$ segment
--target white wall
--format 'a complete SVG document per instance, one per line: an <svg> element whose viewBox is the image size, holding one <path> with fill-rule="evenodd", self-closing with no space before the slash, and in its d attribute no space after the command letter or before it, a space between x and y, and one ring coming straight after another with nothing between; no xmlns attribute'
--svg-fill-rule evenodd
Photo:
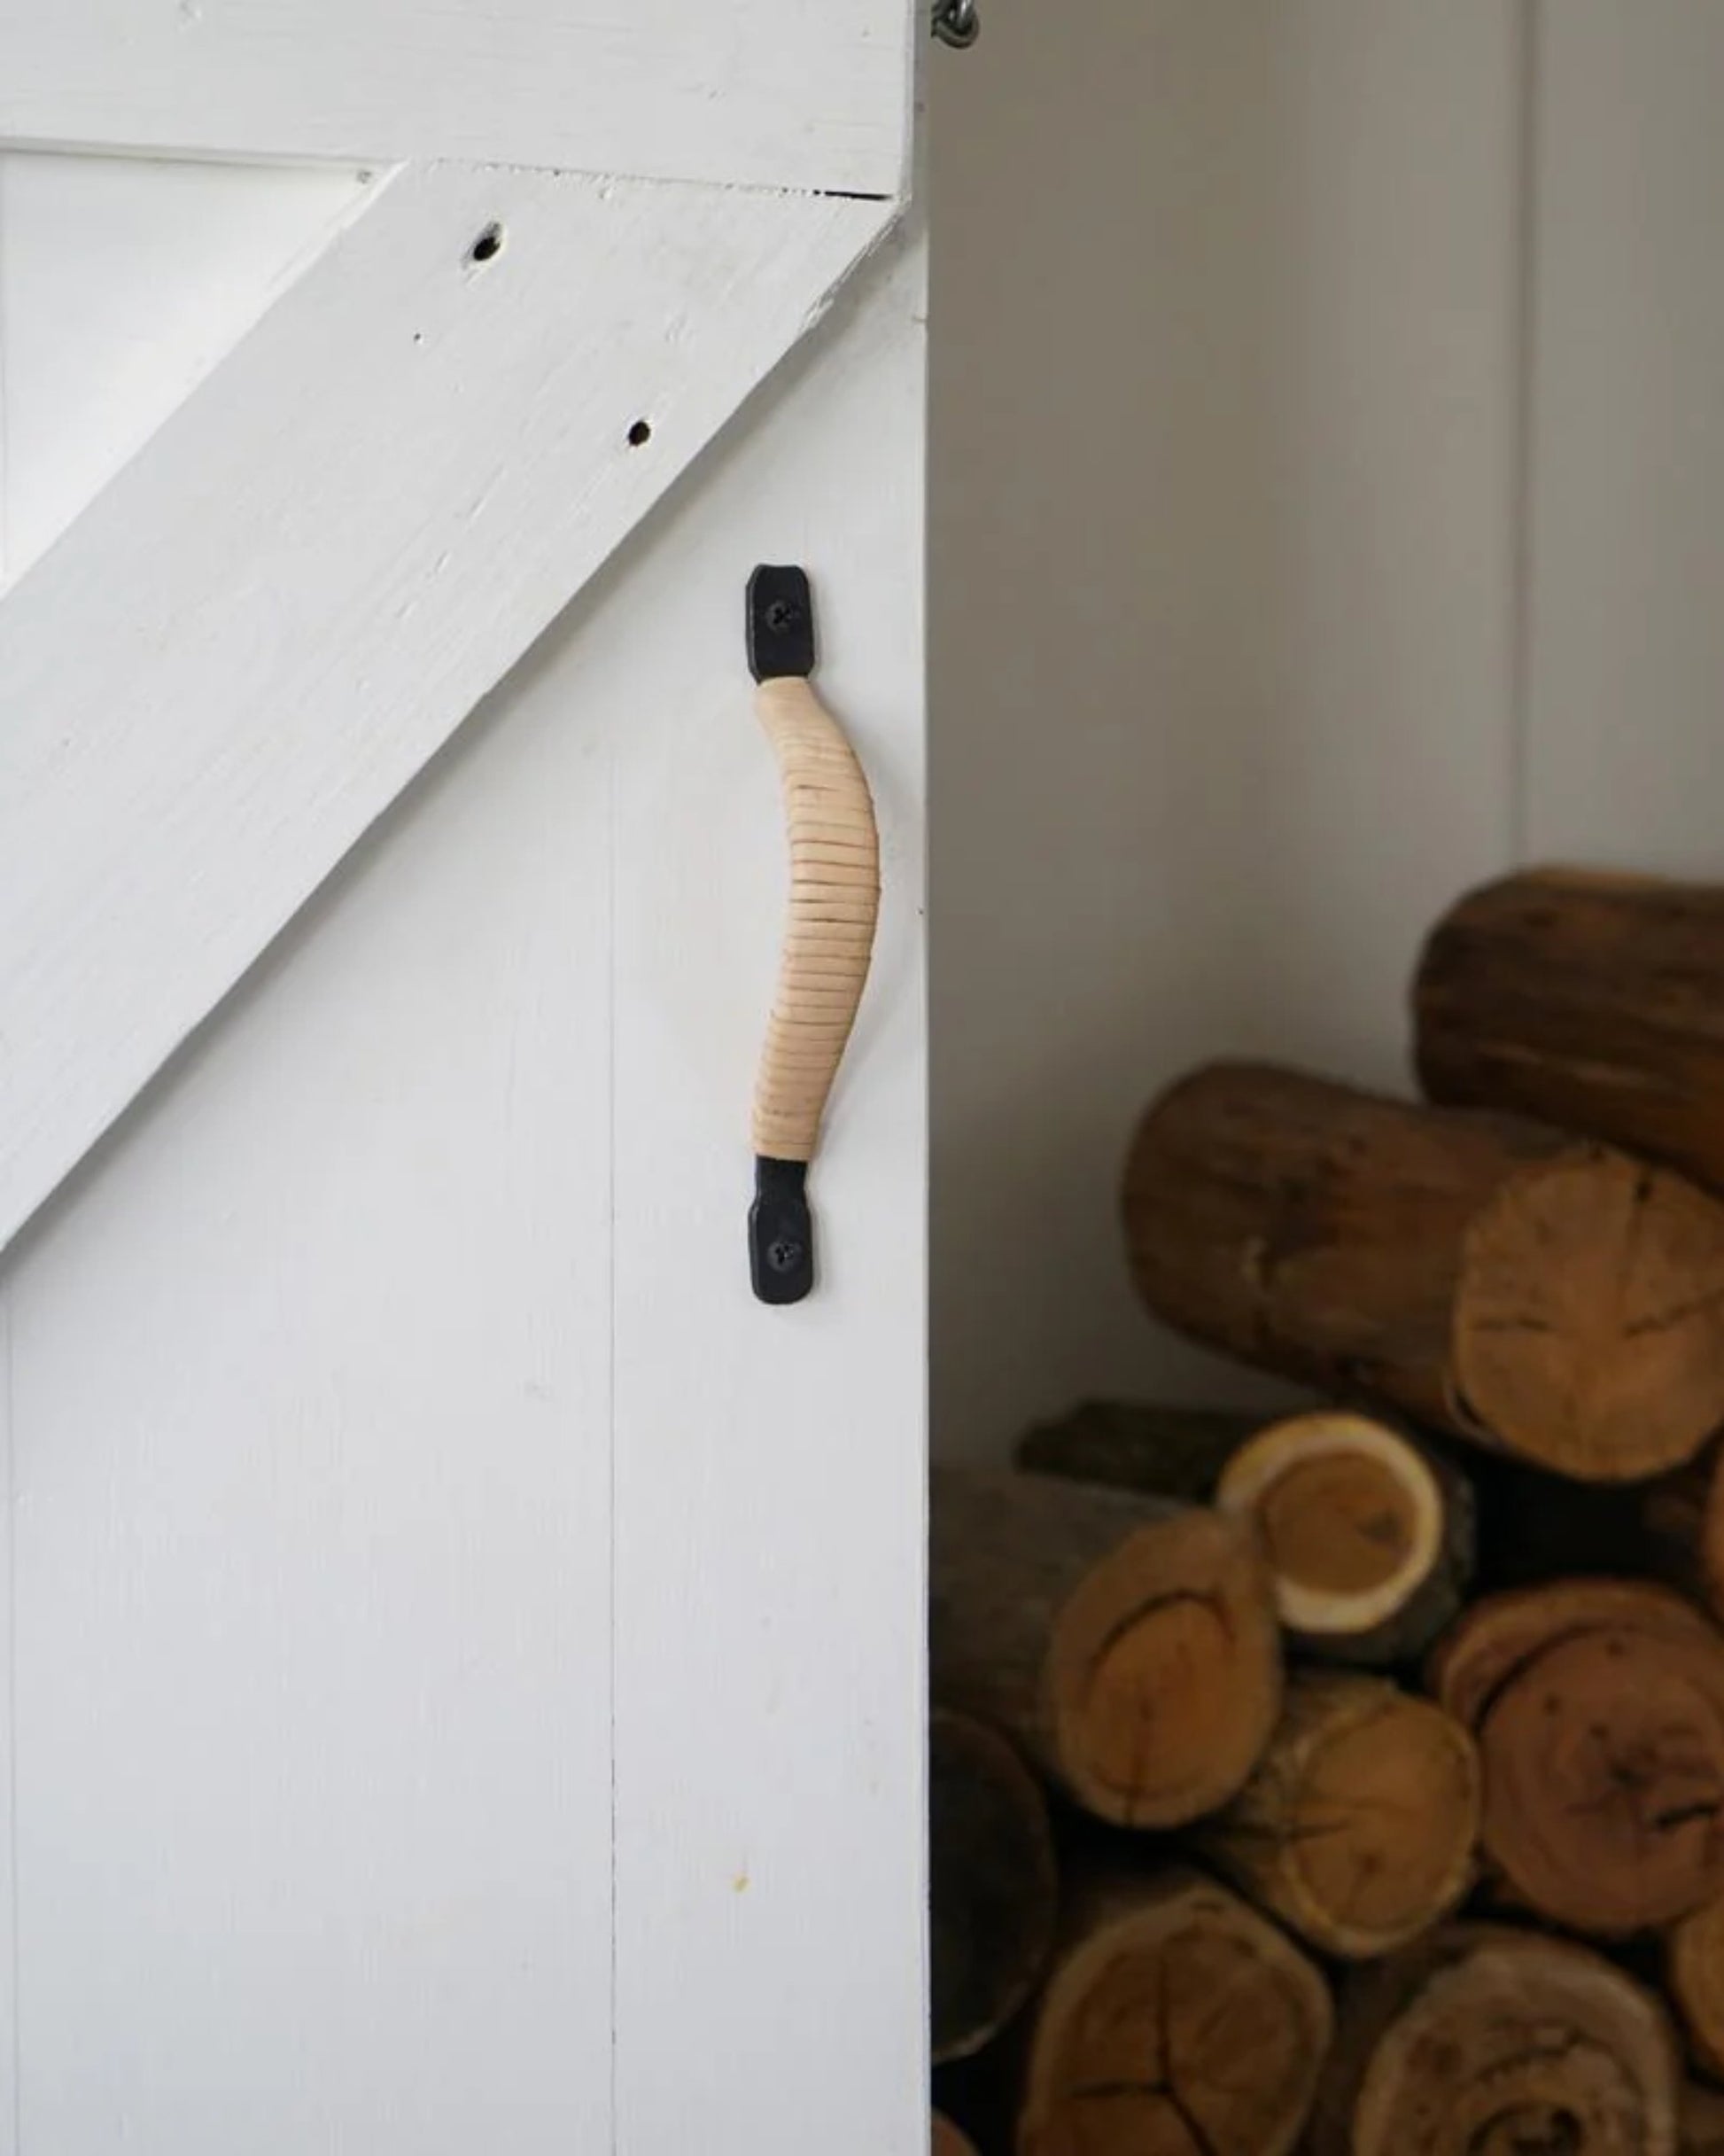
<svg viewBox="0 0 1724 2156"><path fill-rule="evenodd" d="M998 1450L1035 1414L1108 1389L1257 1397L1255 1384L1162 1335L1133 1304L1121 1255L1114 1190L1133 1119L1156 1087L1199 1058L1262 1051L1391 1086L1405 1083L1405 986L1421 931L1453 893L1531 851L1724 874L1713 804L1724 696L1724 611L1713 597L1724 476L1724 269L1714 232L1724 191L1724 14L1705 0L1096 0L1081 9L987 0L982 43L934 69L933 694L936 1435L948 1452Z"/></svg>

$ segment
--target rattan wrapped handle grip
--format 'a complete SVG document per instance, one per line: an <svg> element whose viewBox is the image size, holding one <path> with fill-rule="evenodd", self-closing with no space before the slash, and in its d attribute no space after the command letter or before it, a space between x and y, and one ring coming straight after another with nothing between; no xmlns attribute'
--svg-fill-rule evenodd
<svg viewBox="0 0 1724 2156"><path fill-rule="evenodd" d="M869 971L880 901L879 843L874 805L866 775L840 725L802 677L765 679L757 689L757 709L780 767L788 839L790 889L788 919L778 982L756 1087L753 1117L754 1151L765 1160L807 1164L813 1156L825 1109L851 1032Z"/></svg>

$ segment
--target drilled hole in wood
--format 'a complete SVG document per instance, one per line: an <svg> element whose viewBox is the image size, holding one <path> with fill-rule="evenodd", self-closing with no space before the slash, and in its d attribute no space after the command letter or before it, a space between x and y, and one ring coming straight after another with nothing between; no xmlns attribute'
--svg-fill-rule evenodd
<svg viewBox="0 0 1724 2156"><path fill-rule="evenodd" d="M644 419L638 419L630 427L627 437L630 446L638 448L644 445L651 439L652 430L649 423Z"/></svg>
<svg viewBox="0 0 1724 2156"><path fill-rule="evenodd" d="M493 222L487 225L476 237L469 250L468 259L470 263L485 263L495 258L501 251L504 240L503 229L500 223Z"/></svg>

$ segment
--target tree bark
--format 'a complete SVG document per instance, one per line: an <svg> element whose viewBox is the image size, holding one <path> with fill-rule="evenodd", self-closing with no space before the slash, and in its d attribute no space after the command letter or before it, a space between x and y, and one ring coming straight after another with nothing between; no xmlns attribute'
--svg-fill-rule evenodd
<svg viewBox="0 0 1724 2156"><path fill-rule="evenodd" d="M1699 1610L1659 1586L1584 1579L1490 1597L1472 1606L1436 1652L1431 1676L1439 1701L1476 1735L1484 1773L1483 1849L1514 1898L1561 1926L1609 1938L1671 1926L1724 1893L1724 1636Z"/></svg>
<svg viewBox="0 0 1724 2156"><path fill-rule="evenodd" d="M1076 1802L1114 1825L1162 1827L1185 1824L1237 1793L1265 1747L1280 1708L1280 1646L1266 1572L1249 1525L1210 1511L1009 1472L936 1467L932 1479L930 1649L935 1699L1001 1728Z"/></svg>
<svg viewBox="0 0 1724 2156"><path fill-rule="evenodd" d="M1670 1163L1710 1187L1724 1188L1724 887L1564 869L1542 869L1516 875L1464 897L1433 930L1418 963L1415 991L1418 1070L1428 1094L1438 1101L1516 1109Z"/></svg>
<svg viewBox="0 0 1724 2156"><path fill-rule="evenodd" d="M1016 1455L1021 1467L1113 1486L1215 1501L1221 1510L1253 1517L1263 1539L1279 1619L1300 1651L1366 1668L1415 1662L1458 1612L1474 1561L1474 1505L1468 1482L1450 1463L1382 1419L1332 1408L1275 1420L1212 1411L1093 1402L1027 1435Z"/></svg>
<svg viewBox="0 0 1724 2156"><path fill-rule="evenodd" d="M1154 1312L1199 1340L1344 1397L1371 1396L1430 1424L1585 1480L1638 1480L1685 1463L1724 1420L1724 1207L1675 1177L1530 1123L1463 1111L1409 1107L1278 1069L1223 1065L1198 1073L1154 1104L1139 1130L1127 1173L1125 1207L1133 1268L1143 1296Z"/></svg>
<svg viewBox="0 0 1724 2156"><path fill-rule="evenodd" d="M1018 2156L1289 2156L1304 2128L1332 2027L1329 1992L1319 1970L1278 1930L1223 1887L1194 1873L1175 1872L1154 1878L1101 1874L1081 1882L1031 2036L1017 2137Z"/></svg>
<svg viewBox="0 0 1724 2156"><path fill-rule="evenodd" d="M1244 1893L1320 1950L1347 1960L1378 1957L1402 1948L1455 1910L1472 1882L1480 1803L1479 1762L1471 1735L1442 1709L1378 1678L1311 1670L1291 1677L1282 1723L1251 1780L1232 1805L1201 1829L1200 1845Z"/></svg>
<svg viewBox="0 0 1724 2156"><path fill-rule="evenodd" d="M994 1731L966 1716L936 1710L930 1723L932 2055L936 2065L971 2055L993 2038L1029 1998L1052 1949L1058 1916L1058 1878L1052 1829L1043 1793L1011 1745Z"/></svg>
<svg viewBox="0 0 1724 2156"><path fill-rule="evenodd" d="M1396 1958L1355 1973L1342 1992L1337 2039L1323 2079L1311 2143L1312 2156L1676 2156L1679 2072L1674 2035L1656 1997L1602 1958L1565 1941L1496 1927L1456 1926L1432 1935Z"/></svg>

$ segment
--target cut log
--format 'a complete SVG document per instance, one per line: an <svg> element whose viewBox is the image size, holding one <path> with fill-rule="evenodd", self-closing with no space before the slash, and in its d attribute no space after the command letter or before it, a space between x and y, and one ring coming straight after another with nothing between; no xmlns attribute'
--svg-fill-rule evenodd
<svg viewBox="0 0 1724 2156"><path fill-rule="evenodd" d="M936 2112L932 2116L931 2156L975 2156L975 2151L970 2141L950 2121Z"/></svg>
<svg viewBox="0 0 1724 2156"><path fill-rule="evenodd" d="M1151 1108L1132 1149L1124 1195L1136 1281L1153 1312L1197 1339L1344 1397L1374 1397L1424 1421L1585 1480L1640 1479L1685 1463L1724 1420L1724 1207L1675 1176L1527 1122L1457 1110L1410 1107L1277 1069L1226 1064L1190 1078Z"/></svg>
<svg viewBox="0 0 1724 2156"><path fill-rule="evenodd" d="M1702 2072L1724 2080L1724 1902L1719 1900L1691 1914L1674 1926L1666 1942L1666 1986L1681 2018L1691 2058Z"/></svg>
<svg viewBox="0 0 1724 2156"><path fill-rule="evenodd" d="M1280 1621L1301 1650L1371 1668L1415 1661L1458 1611L1473 1561L1474 1506L1466 1479L1409 1436L1378 1418L1334 1408L1271 1420L1211 1411L1094 1402L1029 1434L1017 1452L1023 1467L1118 1487L1216 1501L1221 1509L1254 1517L1263 1537Z"/></svg>
<svg viewBox="0 0 1724 2156"><path fill-rule="evenodd" d="M991 2040L1029 1999L1052 1950L1058 1916L1058 1880L1052 1829L1043 1793L1011 1745L995 1732L971 1718L946 1711L931 1716L929 1746L931 1876L932 2053L936 2065L970 2055Z"/></svg>
<svg viewBox="0 0 1724 2156"><path fill-rule="evenodd" d="M1519 873L1466 896L1433 930L1418 964L1415 992L1418 1070L1426 1091L1437 1101L1513 1109L1673 1164L1705 1184L1724 1189L1724 888L1564 868Z"/></svg>
<svg viewBox="0 0 1724 2156"><path fill-rule="evenodd" d="M1332 2028L1331 1996L1320 1972L1283 1934L1223 1887L1192 1872L1154 1878L1106 1876L1082 1882L1031 2037L1018 2132L1018 2156L1290 2156L1306 2123Z"/></svg>
<svg viewBox="0 0 1724 2156"><path fill-rule="evenodd" d="M1495 1927L1456 1926L1350 1977L1341 1996L1337 2039L1323 2079L1311 2144L1312 2156L1676 2156L1679 2067L1670 2022L1654 1996L1599 1956L1568 1942Z"/></svg>
<svg viewBox="0 0 1724 2156"><path fill-rule="evenodd" d="M1441 1708L1379 1679L1338 1672L1304 1671L1290 1678L1282 1723L1241 1797L1201 1831L1200 1848L1251 1898L1323 1951L1348 1960L1379 1956L1402 1948L1455 1910L1472 1882L1479 1817L1479 1776L1476 1750L1468 1732Z"/></svg>
<svg viewBox="0 0 1724 2156"><path fill-rule="evenodd" d="M1669 1591L1644 1584L1586 1579L1489 1597L1471 1607L1433 1658L1432 1685L1442 1704L1476 1735L1485 1777L1481 1843L1509 1891L1526 1906L1571 1929L1615 1938L1672 1925L1724 1894L1724 1635L1698 1610Z"/></svg>
<svg viewBox="0 0 1724 2156"><path fill-rule="evenodd" d="M1180 1825L1228 1800L1243 1784L1270 1736L1281 1703L1280 1645L1265 1569L1249 1524L1202 1509L1006 1471L936 1468L932 1478L930 1651L935 1699L1002 1729L1074 1801L1114 1825Z"/></svg>
<svg viewBox="0 0 1724 2156"><path fill-rule="evenodd" d="M1724 2093L1690 2082L1682 2091L1680 2108L1679 2156L1724 2156Z"/></svg>

